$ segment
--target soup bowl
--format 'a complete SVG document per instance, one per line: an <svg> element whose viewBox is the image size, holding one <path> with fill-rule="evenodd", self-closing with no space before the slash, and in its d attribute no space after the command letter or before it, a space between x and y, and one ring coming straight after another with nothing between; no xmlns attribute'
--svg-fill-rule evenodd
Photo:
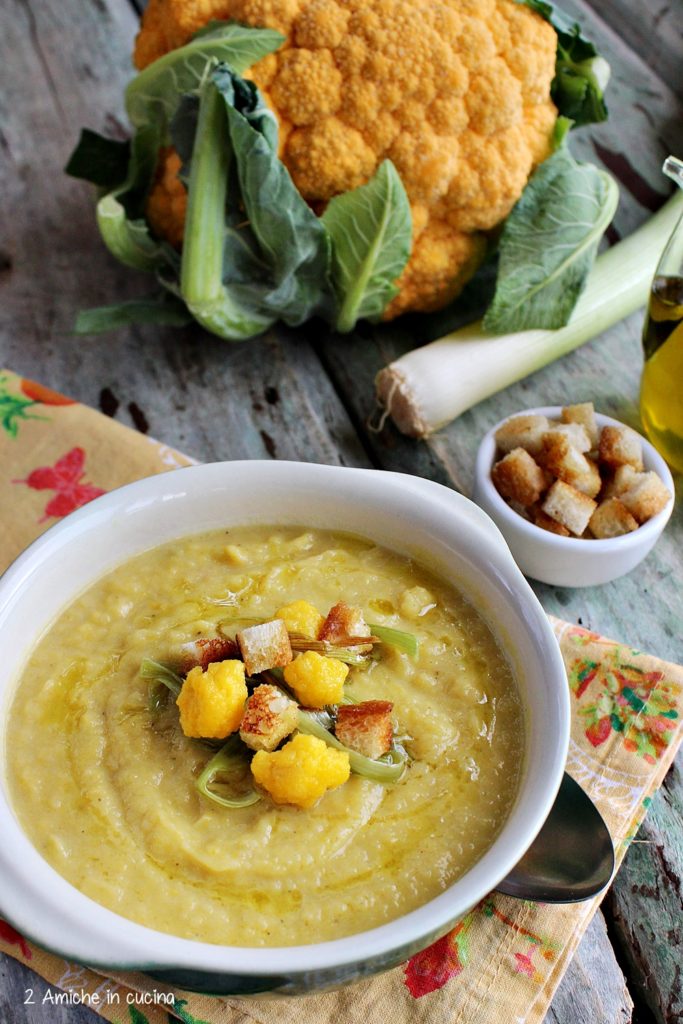
<svg viewBox="0 0 683 1024"><path fill-rule="evenodd" d="M295 463L250 461L193 466L144 479L100 497L50 529L11 566L0 581L0 706L4 724L19 675L37 641L58 615L91 584L118 565L159 544L216 528L254 525L301 526L342 531L368 538L415 560L456 587L485 619L508 658L517 682L525 726L525 751L518 792L496 840L472 868L435 898L403 916L375 928L335 940L274 948L249 948L209 944L163 933L136 923L100 905L78 891L43 859L21 828L11 804L4 766L0 791L0 915L35 942L65 958L107 970L136 970L177 986L213 994L294 994L334 987L396 966L443 935L511 870L535 838L551 808L562 777L569 737L569 697L563 662L549 622L491 519L468 499L443 486L402 474ZM6 763L6 731L3 727L3 767Z"/></svg>

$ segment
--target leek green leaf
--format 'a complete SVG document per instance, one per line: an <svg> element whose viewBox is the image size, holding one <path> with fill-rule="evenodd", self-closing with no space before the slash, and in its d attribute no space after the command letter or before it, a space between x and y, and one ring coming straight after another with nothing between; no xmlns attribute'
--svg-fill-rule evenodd
<svg viewBox="0 0 683 1024"><path fill-rule="evenodd" d="M79 336L100 333L132 325L156 324L162 326L184 326L192 322L192 317L184 304L166 292L146 299L132 300L80 311L75 322L74 333Z"/></svg>

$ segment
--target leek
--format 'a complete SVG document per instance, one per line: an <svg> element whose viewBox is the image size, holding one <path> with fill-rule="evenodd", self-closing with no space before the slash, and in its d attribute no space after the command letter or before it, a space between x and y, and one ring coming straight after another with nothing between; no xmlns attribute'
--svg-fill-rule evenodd
<svg viewBox="0 0 683 1024"><path fill-rule="evenodd" d="M368 624L371 630L373 635L377 636L380 641L386 644L402 651L414 658L417 657L419 650L419 642L413 634L392 628L375 624Z"/></svg>
<svg viewBox="0 0 683 1024"><path fill-rule="evenodd" d="M577 348L645 304L657 263L668 238L683 210L683 194L677 192L662 208L634 233L598 256L568 324L556 330L535 330L495 335L485 332L480 321L466 326L432 343L409 352L380 371L376 379L377 399L402 433L415 437L427 437L479 402Z"/></svg>

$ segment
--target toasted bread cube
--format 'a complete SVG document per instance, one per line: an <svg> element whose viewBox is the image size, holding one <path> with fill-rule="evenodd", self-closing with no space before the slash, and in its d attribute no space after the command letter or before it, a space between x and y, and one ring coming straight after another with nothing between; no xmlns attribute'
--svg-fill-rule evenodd
<svg viewBox="0 0 683 1024"><path fill-rule="evenodd" d="M338 708L335 732L337 739L346 746L372 759L377 759L390 750L393 737L391 718L393 704L387 701L371 700L352 705L342 705Z"/></svg>
<svg viewBox="0 0 683 1024"><path fill-rule="evenodd" d="M245 666L246 671L249 676L277 667L284 667L292 661L293 654L287 629L282 619L275 619L268 622L248 627L238 632L236 636Z"/></svg>
<svg viewBox="0 0 683 1024"><path fill-rule="evenodd" d="M523 518L529 521L532 519L532 514L533 506L526 507L513 500L509 500L508 504L511 509Z"/></svg>
<svg viewBox="0 0 683 1024"><path fill-rule="evenodd" d="M592 447L596 445L598 440L599 431L595 415L594 407L592 402L586 402L567 406L562 409L561 416L563 423L567 424L572 423L576 423L583 426L591 442Z"/></svg>
<svg viewBox="0 0 683 1024"><path fill-rule="evenodd" d="M559 536L569 536L570 532L565 526L548 516L542 509L537 509L534 515L533 521L535 525L549 532L551 532Z"/></svg>
<svg viewBox="0 0 683 1024"><path fill-rule="evenodd" d="M561 480L557 480L550 489L541 508L548 516L564 526L573 534L578 537L584 533L592 514L598 506L596 502L572 486Z"/></svg>
<svg viewBox="0 0 683 1024"><path fill-rule="evenodd" d="M600 490L602 483L597 466L572 444L567 434L551 431L544 435L541 450L537 457L540 465L554 476L563 480L590 497L595 497Z"/></svg>
<svg viewBox="0 0 683 1024"><path fill-rule="evenodd" d="M298 705L275 687L267 683L257 686L247 701L240 725L240 738L251 750L273 751L285 737L290 735L298 726Z"/></svg>
<svg viewBox="0 0 683 1024"><path fill-rule="evenodd" d="M606 539L624 535L637 529L638 523L628 510L618 498L614 497L601 502L591 517L589 527L594 537L598 539Z"/></svg>
<svg viewBox="0 0 683 1024"><path fill-rule="evenodd" d="M496 431L495 440L499 450L504 454L509 452L516 448L523 448L532 454L539 450L542 436L550 428L547 416L535 414L515 416L508 420Z"/></svg>
<svg viewBox="0 0 683 1024"><path fill-rule="evenodd" d="M529 506L537 502L546 486L546 480L542 470L527 451L519 446L504 456L501 460L494 465L491 473L493 482L499 492L504 498L518 502L525 507Z"/></svg>
<svg viewBox="0 0 683 1024"><path fill-rule="evenodd" d="M331 608L319 633L319 640L330 643L344 645L346 641L372 636L371 631L366 622L361 609L347 605L345 602L339 602ZM363 653L372 649L372 644L354 644L354 650Z"/></svg>
<svg viewBox="0 0 683 1024"><path fill-rule="evenodd" d="M671 497L670 493L656 473L651 471L639 474L629 488L621 494L620 500L639 523L643 523L663 510L668 503Z"/></svg>
<svg viewBox="0 0 683 1024"><path fill-rule="evenodd" d="M582 424L574 423L560 423L550 422L549 429L542 437L541 442L550 434L563 437L580 453L585 453L591 451L592 445L588 432Z"/></svg>
<svg viewBox="0 0 683 1024"><path fill-rule="evenodd" d="M204 671L210 663L239 658L239 648L236 641L225 637L215 637L211 638L201 638L182 644L180 649L182 653L180 668L183 673L187 674L192 667L200 666Z"/></svg>
<svg viewBox="0 0 683 1024"><path fill-rule="evenodd" d="M630 465L624 465L617 468L613 475L604 485L602 495L603 499L607 499L613 497L618 497L627 490L636 480L639 475Z"/></svg>
<svg viewBox="0 0 683 1024"><path fill-rule="evenodd" d="M629 465L638 472L643 470L642 450L641 439L636 432L625 426L607 426L602 429L599 440L599 460L615 468L622 465Z"/></svg>

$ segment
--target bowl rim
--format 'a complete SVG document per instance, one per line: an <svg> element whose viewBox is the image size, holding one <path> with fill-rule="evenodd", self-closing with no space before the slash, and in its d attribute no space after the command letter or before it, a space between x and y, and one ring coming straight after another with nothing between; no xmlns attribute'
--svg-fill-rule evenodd
<svg viewBox="0 0 683 1024"><path fill-rule="evenodd" d="M323 478L344 473L347 483L355 476L357 482L382 479L382 502L388 502L393 487L407 488L451 517L459 506L484 549L489 546L504 567L508 594L524 611L531 635L533 627L544 656L543 667L548 678L556 677L561 685L549 691L547 711L553 706L556 716L555 748L546 778L545 797L534 809L523 837L513 835L512 852L499 850L501 837L515 817L514 806L494 842L474 865L443 892L410 912L374 928L337 939L297 946L263 947L226 946L183 938L142 925L101 905L77 889L44 860L20 826L2 781L0 788L0 818L27 858L20 865L9 857L10 844L0 845L0 863L26 884L20 868L39 861L54 886L50 896L53 905L61 893L69 896L70 904L62 934L70 933L66 923L95 938L95 945L113 929L118 933L118 946L131 950L131 955L98 955L93 948L85 957L81 948L66 950L36 936L35 942L63 956L109 968L148 970L187 968L211 973L229 971L248 976L302 975L317 970L331 970L384 956L405 946L405 936L420 949L452 927L455 920L494 888L519 859L539 832L553 803L562 778L569 743L570 715L569 691L560 650L544 610L516 564L498 528L484 511L459 492L422 478L379 470L282 461L248 460L188 466L137 480L99 497L48 529L17 558L0 580L0 611L3 597L12 595L60 543L69 546L82 524L104 510L151 496L158 500L183 473L183 480L212 474L266 467L265 474L300 474ZM27 936L36 934L23 912L5 914ZM496 850L504 865L492 875L489 862ZM42 893L33 879L35 900L40 900ZM85 925L79 917L79 910L90 913ZM74 591L60 608L66 608L79 591ZM467 884L472 894L464 901L462 894ZM345 490L359 500L354 486ZM450 902L457 903L457 913L448 908Z"/></svg>
<svg viewBox="0 0 683 1024"><path fill-rule="evenodd" d="M675 484L668 464L648 439L639 431L629 425L606 414L594 412L598 426L613 426L626 427L640 437L645 455L644 462L649 463L670 492L670 497L667 506L632 532L613 538L597 538L565 537L543 529L515 512L500 494L492 481L491 474L496 455L495 432L510 419L525 415L545 415L550 418L559 417L564 405L528 408L505 416L487 431L479 444L475 464L475 477L477 486L505 523L536 543L543 543L567 551L601 554L616 553L637 548L660 535L673 512L675 500Z"/></svg>

